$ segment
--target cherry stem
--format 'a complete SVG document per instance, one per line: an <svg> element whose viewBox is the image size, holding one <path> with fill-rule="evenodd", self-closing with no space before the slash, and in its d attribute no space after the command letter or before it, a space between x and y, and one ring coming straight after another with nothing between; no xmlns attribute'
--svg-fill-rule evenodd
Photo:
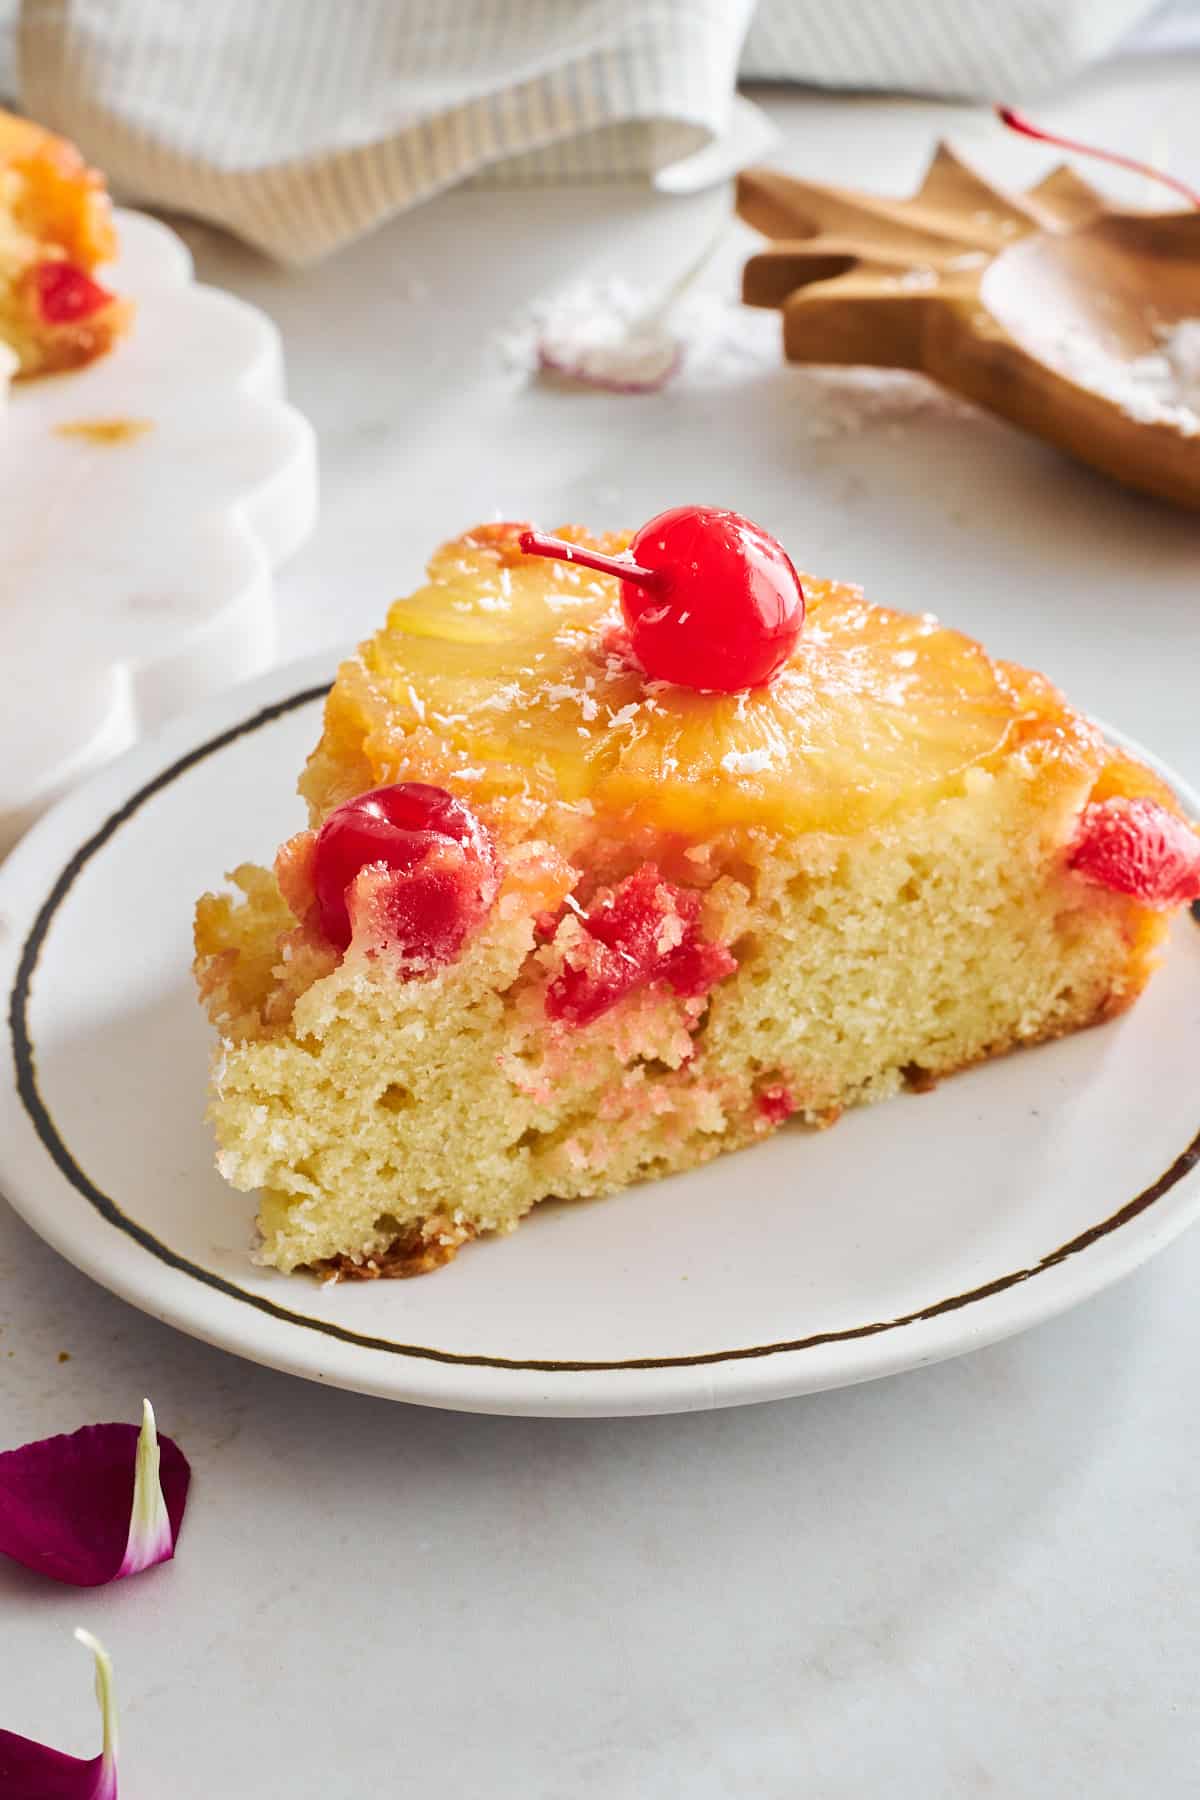
<svg viewBox="0 0 1200 1800"><path fill-rule="evenodd" d="M1039 128L1014 108L998 105L995 109L997 115L1004 124L1015 132L1075 153L1095 157L1157 181L1178 193L1192 205L1200 209L1200 194L1182 181L1143 162L1106 149L1101 149Z"/></svg>
<svg viewBox="0 0 1200 1800"><path fill-rule="evenodd" d="M631 582L638 586L652 589L661 581L662 571L644 568L625 556L611 556L571 542L533 530L526 530L520 535L519 544L523 554L543 556L572 563Z"/></svg>

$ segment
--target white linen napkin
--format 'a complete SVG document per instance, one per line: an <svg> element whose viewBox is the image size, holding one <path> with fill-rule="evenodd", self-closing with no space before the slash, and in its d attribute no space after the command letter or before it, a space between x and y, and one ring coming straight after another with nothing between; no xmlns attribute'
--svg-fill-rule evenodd
<svg viewBox="0 0 1200 1800"><path fill-rule="evenodd" d="M282 261L301 263L321 257L399 211L463 180L543 181L622 179L661 170L727 134L739 75L843 87L896 89L1013 100L1051 84L1113 46L1150 8L1143 0L898 0L617 0L203 0L0 0L0 57L7 40L13 62L10 83L23 110L74 138L117 188L133 199L215 220Z"/></svg>

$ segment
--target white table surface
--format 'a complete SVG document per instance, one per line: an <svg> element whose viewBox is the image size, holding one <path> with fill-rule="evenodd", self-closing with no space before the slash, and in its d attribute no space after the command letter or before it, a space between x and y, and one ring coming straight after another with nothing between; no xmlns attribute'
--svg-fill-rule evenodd
<svg viewBox="0 0 1200 1800"><path fill-rule="evenodd" d="M133 1418L145 1390L196 1472L180 1556L167 1570L84 1595L0 1565L0 1722L87 1755L98 1745L87 1664L68 1632L84 1622L105 1639L117 1665L127 1800L257 1796L520 1800L1029 1796L1099 1800L1193 1793L1200 1778L1200 1604L1197 1600L1200 1231L1113 1292L1024 1337L949 1364L855 1390L724 1413L605 1422L544 1422L438 1414L304 1385L184 1340L94 1288L0 1210L0 1416L5 1444L109 1416ZM299 655L366 631L436 537L495 513L637 522L657 506L693 498L736 504L784 532L798 560L855 578L900 605L927 604L1062 679L1076 697L1200 780L1200 604L1184 605L1188 566L1200 571L1200 523L1125 497L995 425L932 423L813 445L796 428L785 385L762 373L746 395L681 394L654 402L522 390L485 347L502 318L580 267L666 277L685 261L725 203L720 193L671 202L625 189L452 194L308 274L280 273L205 228L187 229L203 275L263 304L283 328L293 396L319 429L325 506L317 534L279 583L286 651ZM779 95L768 102L788 135L778 159L812 174L899 190L917 173L934 131L950 127L1017 177L1046 162L968 109ZM1199 58L1145 59L1092 75L1041 116L1136 151L1165 134L1174 168L1200 173Z"/></svg>

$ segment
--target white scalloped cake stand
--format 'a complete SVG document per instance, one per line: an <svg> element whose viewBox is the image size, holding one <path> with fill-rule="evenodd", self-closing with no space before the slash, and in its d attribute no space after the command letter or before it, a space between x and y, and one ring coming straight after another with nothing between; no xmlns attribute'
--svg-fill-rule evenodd
<svg viewBox="0 0 1200 1800"><path fill-rule="evenodd" d="M0 855L55 797L177 709L266 668L274 652L272 570L304 540L316 514L316 439L307 421L283 400L283 364L278 331L259 310L225 293L194 283L189 251L173 232L142 214L120 211L120 260L104 273L116 290L132 295L139 307L132 334L112 355L77 373L14 388L0 423L0 601L6 696L0 715ZM148 428L114 443L62 432L61 427L95 421L148 421Z"/></svg>

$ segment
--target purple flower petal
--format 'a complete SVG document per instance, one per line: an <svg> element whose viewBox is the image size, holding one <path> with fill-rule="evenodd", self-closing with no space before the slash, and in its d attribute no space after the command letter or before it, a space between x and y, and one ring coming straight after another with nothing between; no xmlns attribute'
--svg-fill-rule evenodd
<svg viewBox="0 0 1200 1800"><path fill-rule="evenodd" d="M79 1759L16 1734L0 1729L0 1792L6 1800L118 1800L117 1767L117 1727L110 1660L100 1643L89 1633L79 1628L74 1637L92 1651L95 1662L96 1693L102 1716L103 1746L101 1754L93 1759Z"/></svg>
<svg viewBox="0 0 1200 1800"><path fill-rule="evenodd" d="M56 1580L78 1586L98 1586L172 1557L182 1522L190 1477L189 1463L171 1438L157 1439L153 1411L146 1400L141 1429L122 1423L99 1424L0 1454L0 1553Z"/></svg>

